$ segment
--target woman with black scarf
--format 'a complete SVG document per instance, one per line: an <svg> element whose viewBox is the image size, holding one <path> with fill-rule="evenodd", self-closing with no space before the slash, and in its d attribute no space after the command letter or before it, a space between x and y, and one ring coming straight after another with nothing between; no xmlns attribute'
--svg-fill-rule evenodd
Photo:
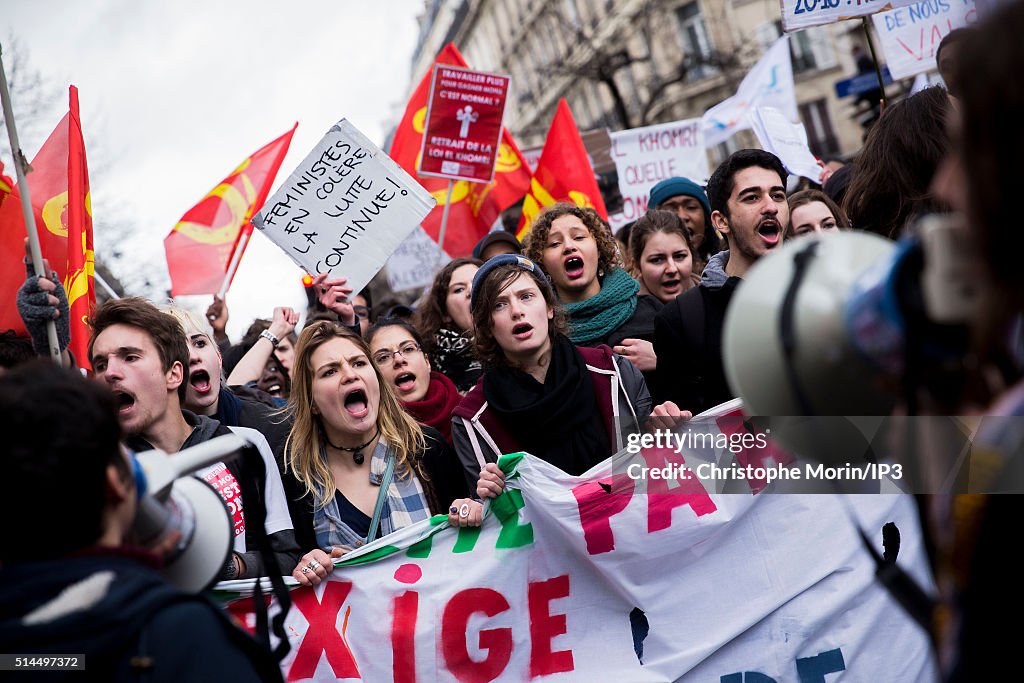
<svg viewBox="0 0 1024 683"><path fill-rule="evenodd" d="M535 263L521 256L508 254L491 258L474 277L471 297L476 351L486 368L481 380L453 412L452 429L455 447L472 487L476 487L482 469L504 453L525 451L552 463L572 475L579 475L623 448L629 434L640 430L651 413L651 398L640 372L628 361L612 353L607 346L588 348L574 346L566 335L566 317L544 275ZM656 414L679 416L678 408L670 404L656 408Z"/></svg>

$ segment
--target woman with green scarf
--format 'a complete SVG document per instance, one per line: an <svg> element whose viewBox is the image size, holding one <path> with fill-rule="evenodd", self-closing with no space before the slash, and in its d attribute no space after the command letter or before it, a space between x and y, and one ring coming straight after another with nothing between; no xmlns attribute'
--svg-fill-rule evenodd
<svg viewBox="0 0 1024 683"><path fill-rule="evenodd" d="M651 373L657 364L653 349L654 317L663 305L654 296L638 296L639 284L623 267L611 231L594 210L559 202L540 214L532 227L524 255L540 264L550 279L560 300L569 316L570 340L578 346L608 345L617 353L625 357L644 373Z"/></svg>

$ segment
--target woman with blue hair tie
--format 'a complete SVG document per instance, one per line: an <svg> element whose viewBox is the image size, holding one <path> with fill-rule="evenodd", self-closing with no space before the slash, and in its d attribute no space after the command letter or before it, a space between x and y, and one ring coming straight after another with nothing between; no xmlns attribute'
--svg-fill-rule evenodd
<svg viewBox="0 0 1024 683"><path fill-rule="evenodd" d="M503 485L503 476L495 463L501 454L525 451L573 475L580 475L625 447L630 435L644 427L650 415L674 419L683 416L671 402L651 409L652 401L642 376L633 365L604 346L594 348L580 347L566 337L565 313L555 299L550 283L536 263L517 255L501 255L488 260L474 278L471 296L476 350L486 369L480 381L455 409L452 418L452 437L467 478L481 498L499 494Z"/></svg>

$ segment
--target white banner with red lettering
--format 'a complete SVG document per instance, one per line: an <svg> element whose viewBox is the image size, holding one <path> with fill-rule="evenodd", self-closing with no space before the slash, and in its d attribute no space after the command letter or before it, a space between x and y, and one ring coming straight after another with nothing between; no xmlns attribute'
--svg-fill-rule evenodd
<svg viewBox="0 0 1024 683"><path fill-rule="evenodd" d="M619 187L623 200L623 211L608 217L614 231L630 222L638 220L646 213L651 189L660 181L673 177L685 177L703 186L708 178L708 163L701 120L697 118L610 133L612 148L611 155L616 165Z"/></svg>
<svg viewBox="0 0 1024 683"><path fill-rule="evenodd" d="M716 683L927 681L937 678L927 638L875 578L876 565L857 533L860 527L881 553L881 525L894 521L903 536L897 562L925 587L931 587L913 503L908 495L706 493L699 481L635 481L616 469L614 486L610 460L581 477L573 477L530 455L502 458L509 475L506 493L491 504L481 529L450 529L444 517L399 531L346 557L322 586L292 590L293 605L285 621L291 649L281 665L288 680L443 681L712 681ZM641 455L654 467L665 463L664 450ZM232 611L244 617L249 601L235 602Z"/></svg>

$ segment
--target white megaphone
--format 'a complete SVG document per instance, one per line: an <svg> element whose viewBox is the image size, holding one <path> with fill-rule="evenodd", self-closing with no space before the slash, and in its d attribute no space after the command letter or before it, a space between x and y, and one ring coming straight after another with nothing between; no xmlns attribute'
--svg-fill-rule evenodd
<svg viewBox="0 0 1024 683"><path fill-rule="evenodd" d="M136 455L136 476L140 497L133 533L138 543L145 547L155 547L172 532L181 531L181 539L166 557L162 573L169 582L183 591L200 592L216 582L228 560L233 546L233 526L231 516L221 495L206 482L190 475L197 470L217 462L223 462L248 445L248 441L237 434L227 434L171 455L159 450L150 450Z"/></svg>

